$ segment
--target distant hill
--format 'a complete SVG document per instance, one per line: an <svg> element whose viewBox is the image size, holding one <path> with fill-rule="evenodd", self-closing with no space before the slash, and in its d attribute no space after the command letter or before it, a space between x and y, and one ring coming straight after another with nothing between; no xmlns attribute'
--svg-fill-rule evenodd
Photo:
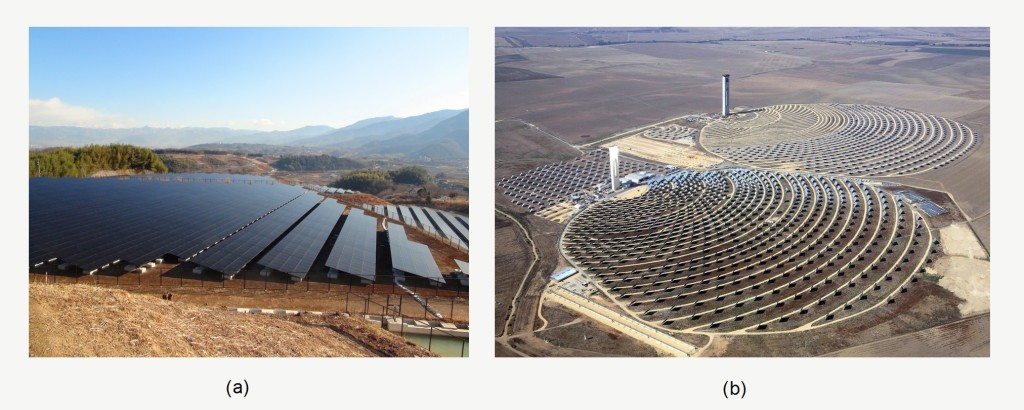
<svg viewBox="0 0 1024 410"><path fill-rule="evenodd" d="M315 126L307 126L293 130L283 131L259 132L247 135L234 137L230 140L220 141L226 143L230 142L239 143L243 143L257 141L261 144L288 144L298 139L308 138L333 132L335 128L324 125L317 125Z"/></svg>
<svg viewBox="0 0 1024 410"><path fill-rule="evenodd" d="M207 143L194 145L184 148L188 150L199 151L211 151L215 152L222 151L247 154L284 155L319 154L323 151L322 149L301 147L286 145L243 143Z"/></svg>
<svg viewBox="0 0 1024 410"><path fill-rule="evenodd" d="M468 110L442 110L404 118L389 116L365 119L337 129L325 125L307 126L292 130L267 132L221 128L158 128L148 127L121 129L99 129L91 128L30 126L29 134L30 148L39 148L118 143L157 148L179 148L277 155L296 154L332 154L338 156L367 155L398 156L444 160L468 158Z"/></svg>
<svg viewBox="0 0 1024 410"><path fill-rule="evenodd" d="M225 128L156 128L149 127L116 129L108 129L58 126L56 127L30 126L29 133L30 148L40 148L66 146L81 146L93 144L102 144L119 143L156 148L179 148L202 143L227 141L241 136L250 135L260 132L253 130L240 130Z"/></svg>
<svg viewBox="0 0 1024 410"><path fill-rule="evenodd" d="M401 135L384 140L367 142L358 148L360 152L370 154L400 154L410 157L426 157L436 160L468 159L469 141L469 115L468 110L463 110L454 115L419 133Z"/></svg>
<svg viewBox="0 0 1024 410"><path fill-rule="evenodd" d="M402 118L387 117L374 119L369 122L360 122L324 135L292 141L291 145L327 147L338 148L353 148L363 145L369 141L383 140L402 135L413 135L427 130L435 125L460 113L460 110L442 110L417 116Z"/></svg>

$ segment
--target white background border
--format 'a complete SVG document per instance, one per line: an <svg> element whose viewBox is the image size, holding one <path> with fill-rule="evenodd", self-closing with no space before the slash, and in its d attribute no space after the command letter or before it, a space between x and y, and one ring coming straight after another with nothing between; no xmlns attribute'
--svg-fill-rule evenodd
<svg viewBox="0 0 1024 410"><path fill-rule="evenodd" d="M308 409L359 407L473 408L550 407L561 406L632 409L694 407L708 404L838 408L862 407L1011 408L1020 369L1021 275L1006 255L1021 245L1016 189L1020 184L1015 155L1021 152L1018 131L1002 126L1018 120L1012 95L1020 95L1020 81L1013 77L1021 59L1019 55L1021 32L1016 10L987 1L960 2L826 1L762 1L686 2L635 0L624 2L525 0L498 2L396 0L376 2L314 1L196 1L153 2L103 1L42 1L3 7L0 40L3 44L2 109L3 223L1 255L7 269L0 275L1 330L0 399L15 408L96 405L112 408L234 407ZM976 359L493 359L493 213L494 29L498 26L990 26L994 48L992 64L992 184L993 188L992 358ZM473 286L471 302L471 358L463 359L28 359L27 295L24 268L28 234L25 153L28 148L28 28L32 26L469 26L470 32L471 221ZM744 401L722 399L721 387L726 380L745 380L750 391ZM253 392L245 399L227 399L223 389L228 379L248 379Z"/></svg>

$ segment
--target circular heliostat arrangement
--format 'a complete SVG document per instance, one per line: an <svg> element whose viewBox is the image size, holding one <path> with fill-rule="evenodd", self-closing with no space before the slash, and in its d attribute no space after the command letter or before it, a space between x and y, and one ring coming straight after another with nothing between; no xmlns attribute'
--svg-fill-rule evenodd
<svg viewBox="0 0 1024 410"><path fill-rule="evenodd" d="M645 195L632 199L600 201L583 210L568 224L561 243L563 253L619 303L653 325L674 329L707 332L765 332L801 330L834 323L891 302L918 280L912 275L924 266L935 244L924 219L899 197L866 182L845 177L799 174L758 170L732 169L702 172L678 170L657 181Z"/></svg>
<svg viewBox="0 0 1024 410"><path fill-rule="evenodd" d="M942 117L889 107L849 104L785 104L735 114L708 124L701 132L700 141L705 149L727 160L754 168L784 171L809 172L853 176L894 176L916 174L947 166L964 158L978 143L978 136L965 125Z"/></svg>

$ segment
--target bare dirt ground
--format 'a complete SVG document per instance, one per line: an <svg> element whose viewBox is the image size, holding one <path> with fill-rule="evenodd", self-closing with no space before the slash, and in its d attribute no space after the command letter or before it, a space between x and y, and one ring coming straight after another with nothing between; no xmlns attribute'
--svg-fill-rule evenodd
<svg viewBox="0 0 1024 410"><path fill-rule="evenodd" d="M170 159L172 163L180 164L183 168L179 170L172 170L172 172L207 173L228 173L262 175L268 175L276 172L269 164L256 158L233 154L193 154L171 153L169 154L161 154L161 158Z"/></svg>
<svg viewBox="0 0 1024 410"><path fill-rule="evenodd" d="M937 282L940 286L944 287L964 301L958 305L962 316L967 316L990 311L990 261L953 256L945 256L938 261L934 268L934 273L943 277Z"/></svg>
<svg viewBox="0 0 1024 410"><path fill-rule="evenodd" d="M310 318L240 313L205 307L112 289L87 285L30 284L29 356L87 357L100 356L168 357L172 356L267 357L295 356L308 357L430 356L436 355L368 322L343 316Z"/></svg>
<svg viewBox="0 0 1024 410"><path fill-rule="evenodd" d="M985 313L955 322L884 340L829 353L823 356L838 357L988 357L990 353L990 315Z"/></svg>
<svg viewBox="0 0 1024 410"><path fill-rule="evenodd" d="M897 303L880 306L856 318L817 329L800 332L775 334L727 335L716 335L709 346L702 352L701 356L781 357L804 356L815 356L925 329L959 320L961 316L957 306L962 300L934 283L920 281L898 298Z"/></svg>
<svg viewBox="0 0 1024 410"><path fill-rule="evenodd" d="M526 123L516 120L507 120L496 123L495 127L500 136L495 142L496 166L496 178L503 178L549 163L570 160L577 157L581 152L543 133L544 131L531 127Z"/></svg>
<svg viewBox="0 0 1024 410"><path fill-rule="evenodd" d="M645 137L641 135L635 135L623 139L619 139L602 145L603 147L618 146L622 153L658 163L673 165L690 169L705 170L724 161L720 158L692 147L667 141L661 141Z"/></svg>
<svg viewBox="0 0 1024 410"><path fill-rule="evenodd" d="M940 229L939 234L944 254L955 256L961 256L972 259L988 259L988 254L978 241L969 227L962 223L956 223Z"/></svg>
<svg viewBox="0 0 1024 410"><path fill-rule="evenodd" d="M282 275L260 276L258 268L248 268L229 281L213 275L196 275L191 273L192 263L164 264L143 274L104 271L92 276L81 276L70 274L59 274L50 268L50 274L30 273L30 283L82 284L118 289L133 293L151 295L172 294L173 300L217 308L235 307L302 310L359 314L380 314L399 315L416 319L433 319L433 315L409 295L392 284L383 283L367 285L341 280L329 280L323 272L314 272L303 282L293 283ZM468 323L468 293L448 289L425 286L418 287L410 283L410 287L448 320L459 323Z"/></svg>
<svg viewBox="0 0 1024 410"><path fill-rule="evenodd" d="M551 328L536 333L537 337L548 343L563 347L602 353L611 356L651 357L660 355L656 350L625 335L620 331L591 320L585 320L570 324Z"/></svg>
<svg viewBox="0 0 1024 410"><path fill-rule="evenodd" d="M511 310L511 303L532 260L533 256L529 249L529 245L521 230L510 220L500 214L496 214L495 221L495 336L501 335L504 324Z"/></svg>

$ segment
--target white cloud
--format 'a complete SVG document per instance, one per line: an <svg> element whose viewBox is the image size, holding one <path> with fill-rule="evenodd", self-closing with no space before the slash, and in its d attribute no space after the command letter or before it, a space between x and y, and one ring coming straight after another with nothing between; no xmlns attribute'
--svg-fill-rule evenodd
<svg viewBox="0 0 1024 410"><path fill-rule="evenodd" d="M269 119L264 118L260 118L249 122L249 126L254 129L258 130L265 131L275 130L281 127L284 123L277 123Z"/></svg>
<svg viewBox="0 0 1024 410"><path fill-rule="evenodd" d="M86 107L73 105L65 103L58 98L54 97L46 100L29 99L29 125L50 126L71 126L95 128L123 128L127 126L126 121L118 116Z"/></svg>

